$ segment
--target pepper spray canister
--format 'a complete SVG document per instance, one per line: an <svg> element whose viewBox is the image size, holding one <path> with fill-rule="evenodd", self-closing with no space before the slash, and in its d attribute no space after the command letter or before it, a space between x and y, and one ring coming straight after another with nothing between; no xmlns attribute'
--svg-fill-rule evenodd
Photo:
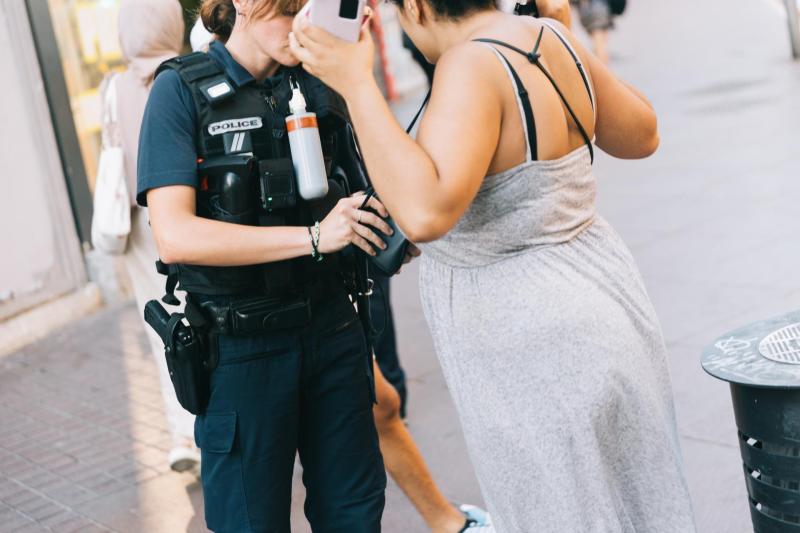
<svg viewBox="0 0 800 533"><path fill-rule="evenodd" d="M324 198L328 192L328 183L316 114L306 111L306 102L298 84L292 80L293 95L289 103L290 115L286 117L286 122L292 158L300 196L306 200L312 200Z"/></svg>

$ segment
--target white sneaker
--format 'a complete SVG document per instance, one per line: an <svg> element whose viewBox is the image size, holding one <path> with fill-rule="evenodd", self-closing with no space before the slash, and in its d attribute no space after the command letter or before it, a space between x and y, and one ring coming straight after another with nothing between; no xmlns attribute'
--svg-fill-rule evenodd
<svg viewBox="0 0 800 533"><path fill-rule="evenodd" d="M464 515L467 521L465 525L459 533L495 533L495 529L492 523L490 514L486 511L476 506L465 504L461 504L458 508Z"/></svg>
<svg viewBox="0 0 800 533"><path fill-rule="evenodd" d="M177 446L172 448L169 454L168 459L170 467L173 471L181 473L181 472L194 471L199 475L200 461L200 455L197 449L183 446Z"/></svg>

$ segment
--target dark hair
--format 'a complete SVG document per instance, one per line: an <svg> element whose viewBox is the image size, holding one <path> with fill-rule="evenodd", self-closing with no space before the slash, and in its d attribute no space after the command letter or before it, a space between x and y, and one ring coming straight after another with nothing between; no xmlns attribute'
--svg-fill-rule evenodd
<svg viewBox="0 0 800 533"><path fill-rule="evenodd" d="M236 11L232 0L203 0L202 4L199 9L199 14L206 29L224 42L230 37L236 18ZM254 10L249 16L256 18L276 13L281 14L294 15L302 5L302 0L256 0Z"/></svg>
<svg viewBox="0 0 800 533"><path fill-rule="evenodd" d="M204 0L199 9L199 15L202 20L204 27L223 41L227 41L230 36L236 17L236 10L231 0Z"/></svg>
<svg viewBox="0 0 800 533"><path fill-rule="evenodd" d="M429 7L433 10L437 18L451 19L457 19L477 11L480 11L496 7L496 0L419 0L427 3ZM403 0L390 0L401 9L403 8Z"/></svg>

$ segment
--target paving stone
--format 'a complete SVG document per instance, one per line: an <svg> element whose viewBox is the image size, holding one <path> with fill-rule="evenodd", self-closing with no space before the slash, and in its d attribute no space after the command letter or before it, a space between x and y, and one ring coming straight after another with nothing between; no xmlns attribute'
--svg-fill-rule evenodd
<svg viewBox="0 0 800 533"><path fill-rule="evenodd" d="M19 491L3 499L4 503L12 507L16 508L27 503L40 498L39 495L24 487L20 487Z"/></svg>
<svg viewBox="0 0 800 533"><path fill-rule="evenodd" d="M81 518L81 516L75 512L63 507L62 506L60 512L48 517L40 519L39 522L43 527L49 528L56 532L59 531L58 526L63 523L77 518Z"/></svg>
<svg viewBox="0 0 800 533"><path fill-rule="evenodd" d="M9 529L10 533L43 533L47 531L44 527L34 522L31 522L14 528Z"/></svg>
<svg viewBox="0 0 800 533"><path fill-rule="evenodd" d="M19 457L13 457L4 464L2 471L3 474L9 477L14 477L18 475L29 471L32 465L29 460Z"/></svg>
<svg viewBox="0 0 800 533"><path fill-rule="evenodd" d="M63 533L75 533L84 531L91 527L95 527L92 522L81 516L76 516L74 515L65 521L51 526L51 530Z"/></svg>
<svg viewBox="0 0 800 533"><path fill-rule="evenodd" d="M17 513L13 508L1 502L0 503L0 524L4 523L7 518Z"/></svg>
<svg viewBox="0 0 800 533"><path fill-rule="evenodd" d="M4 501L8 498L19 493L20 491L25 490L19 483L6 477L0 477L0 501Z"/></svg>
<svg viewBox="0 0 800 533"><path fill-rule="evenodd" d="M124 489L130 485L124 481L111 477L107 477L105 478L98 478L91 482L86 484L86 488L99 495L105 496Z"/></svg>
<svg viewBox="0 0 800 533"><path fill-rule="evenodd" d="M120 480L126 483L137 484L142 483L166 473L167 472L160 472L156 469L144 467L141 467L131 473L120 477Z"/></svg>
<svg viewBox="0 0 800 533"><path fill-rule="evenodd" d="M54 500L67 507L73 507L97 498L97 495L79 486L70 484L59 488L47 491L45 493Z"/></svg>
<svg viewBox="0 0 800 533"><path fill-rule="evenodd" d="M12 478L28 487L35 488L38 484L52 480L55 476L46 469L42 468L34 463L31 463L28 469L14 476Z"/></svg>
<svg viewBox="0 0 800 533"><path fill-rule="evenodd" d="M22 503L15 504L14 507L17 511L27 516L32 517L32 513L36 512L42 508L52 504L52 502L40 494L36 494L35 498L26 501Z"/></svg>
<svg viewBox="0 0 800 533"><path fill-rule="evenodd" d="M36 523L30 519L19 513L15 513L15 514L7 518L4 522L2 531L11 533L16 530Z"/></svg>
<svg viewBox="0 0 800 533"><path fill-rule="evenodd" d="M75 483L70 480L64 478L60 478L59 482L53 484L39 490L48 497L54 500L58 500L58 496L75 489Z"/></svg>
<svg viewBox="0 0 800 533"><path fill-rule="evenodd" d="M44 500L42 505L29 511L25 511L26 515L40 523L50 518L52 518L64 513L65 508L48 500Z"/></svg>

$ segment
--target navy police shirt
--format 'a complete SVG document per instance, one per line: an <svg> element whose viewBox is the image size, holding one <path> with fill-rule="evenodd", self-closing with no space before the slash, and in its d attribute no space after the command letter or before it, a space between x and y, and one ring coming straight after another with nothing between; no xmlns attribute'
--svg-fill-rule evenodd
<svg viewBox="0 0 800 533"><path fill-rule="evenodd" d="M147 206L146 194L150 189L174 185L185 185L197 187L199 183L197 172L196 133L199 127L197 115L190 89L182 81L179 74L172 69L159 74L154 83L146 107L141 127L138 161L137 192L137 204ZM209 49L209 55L221 65L229 79L238 87L257 82L246 69L236 62L222 43L214 40Z"/></svg>

